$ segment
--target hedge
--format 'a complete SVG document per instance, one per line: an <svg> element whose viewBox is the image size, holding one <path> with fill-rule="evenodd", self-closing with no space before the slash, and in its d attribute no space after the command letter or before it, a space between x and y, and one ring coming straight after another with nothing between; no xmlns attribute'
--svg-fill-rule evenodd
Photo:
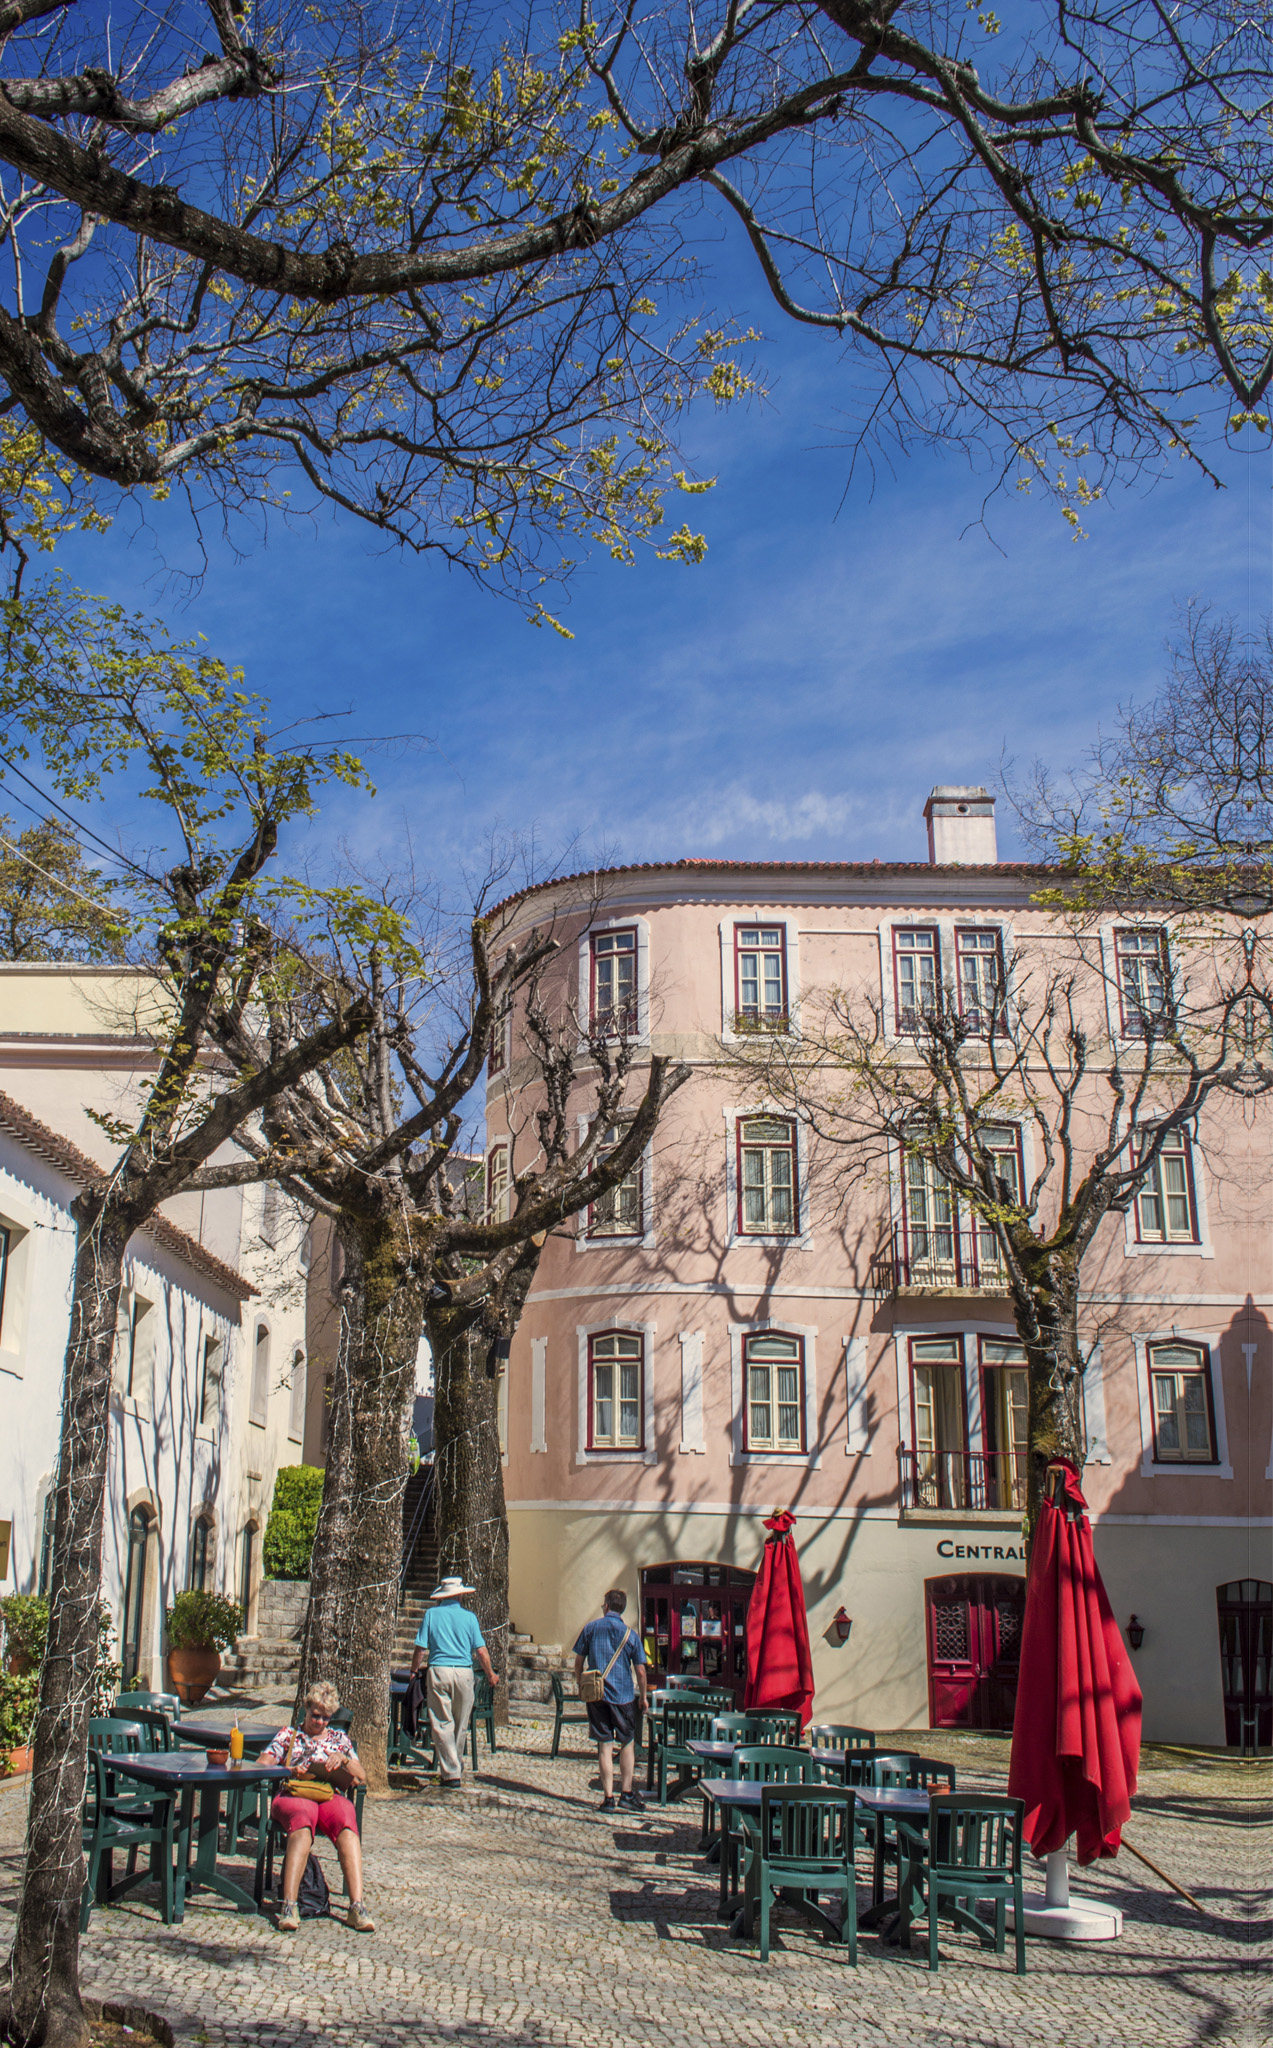
<svg viewBox="0 0 1273 2048"><path fill-rule="evenodd" d="M264 1575L269 1579L302 1580L309 1577L312 1548L321 1504L324 1476L322 1467L302 1466L281 1468L277 1473L271 1510L267 1523L263 1547Z"/></svg>

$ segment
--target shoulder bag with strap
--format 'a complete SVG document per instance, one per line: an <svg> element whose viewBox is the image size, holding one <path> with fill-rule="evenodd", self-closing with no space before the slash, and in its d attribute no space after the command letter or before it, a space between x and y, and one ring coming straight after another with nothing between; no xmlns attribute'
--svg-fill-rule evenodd
<svg viewBox="0 0 1273 2048"><path fill-rule="evenodd" d="M302 1775L286 1779L283 1789L288 1796L303 1798L321 1804L335 1795L335 1789L330 1780ZM294 1728L290 1733L290 1737L283 1763L289 1765L297 1739L297 1732Z"/></svg>
<svg viewBox="0 0 1273 2048"><path fill-rule="evenodd" d="M579 1684L579 1698L586 1704L600 1703L604 1698L605 1683L632 1635L631 1628L625 1628L625 1633L609 1662L604 1670L588 1668L581 1673Z"/></svg>

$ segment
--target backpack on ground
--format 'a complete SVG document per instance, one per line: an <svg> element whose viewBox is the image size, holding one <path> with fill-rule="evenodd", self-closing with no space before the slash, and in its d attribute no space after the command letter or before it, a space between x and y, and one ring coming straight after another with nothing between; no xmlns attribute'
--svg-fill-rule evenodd
<svg viewBox="0 0 1273 2048"><path fill-rule="evenodd" d="M330 1892L319 1858L311 1851L306 1864L298 1894L298 1911L302 1919L326 1916L330 1914Z"/></svg>

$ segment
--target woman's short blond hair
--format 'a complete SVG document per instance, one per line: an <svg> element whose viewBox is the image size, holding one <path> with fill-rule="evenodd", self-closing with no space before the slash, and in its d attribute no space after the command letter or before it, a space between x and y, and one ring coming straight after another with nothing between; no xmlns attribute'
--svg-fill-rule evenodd
<svg viewBox="0 0 1273 2048"><path fill-rule="evenodd" d="M319 1681L310 1687L305 1697L306 1708L314 1704L330 1716L337 1711L340 1703L337 1688L331 1682Z"/></svg>

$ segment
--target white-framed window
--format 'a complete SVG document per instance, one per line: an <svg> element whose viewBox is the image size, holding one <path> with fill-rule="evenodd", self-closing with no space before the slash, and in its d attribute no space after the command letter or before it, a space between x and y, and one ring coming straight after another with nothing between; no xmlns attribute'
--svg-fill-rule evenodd
<svg viewBox="0 0 1273 2048"><path fill-rule="evenodd" d="M1006 1030L1006 986L1002 934L998 926L956 926L955 933L956 980L959 1013L971 1032L985 1036Z"/></svg>
<svg viewBox="0 0 1273 2048"><path fill-rule="evenodd" d="M1174 1132L1166 1139L1136 1198L1134 1207L1138 1243L1155 1245L1196 1244L1199 1240L1198 1218L1191 1153L1187 1138L1183 1132Z"/></svg>
<svg viewBox="0 0 1273 2048"><path fill-rule="evenodd" d="M149 1412L152 1403L155 1347L159 1320L156 1305L151 1301L134 1292L131 1298L129 1315L127 1357L124 1392L141 1410Z"/></svg>
<svg viewBox="0 0 1273 2048"><path fill-rule="evenodd" d="M297 1345L293 1352L290 1377L289 1420L288 1432L290 1441L299 1442L303 1441L307 1396L307 1364L305 1350Z"/></svg>
<svg viewBox="0 0 1273 2048"><path fill-rule="evenodd" d="M985 1462L985 1506L1002 1510L1025 1509L1028 1463L1028 1363L1024 1349L1016 1340L979 1338L981 1377L982 1431Z"/></svg>
<svg viewBox="0 0 1273 2048"><path fill-rule="evenodd" d="M759 1030L785 1032L788 1026L788 991L785 924L747 924L734 925L735 1031L740 1033Z"/></svg>
<svg viewBox="0 0 1273 2048"><path fill-rule="evenodd" d="M267 1323L258 1322L254 1334L249 1413L249 1421L253 1426L264 1427L268 1420L270 1384L270 1332Z"/></svg>
<svg viewBox="0 0 1273 2048"><path fill-rule="evenodd" d="M503 1142L491 1147L487 1162L486 1217L488 1222L496 1224L508 1221L511 1213L511 1187L509 1146Z"/></svg>
<svg viewBox="0 0 1273 2048"><path fill-rule="evenodd" d="M1154 1463L1216 1465L1217 1461L1214 1403L1209 1346L1197 1344L1161 1343L1149 1346L1148 1362L1152 1405Z"/></svg>
<svg viewBox="0 0 1273 2048"><path fill-rule="evenodd" d="M589 1423L588 1450L644 1450L644 1340L642 1334L628 1330L608 1330L590 1336L588 1348L589 1372L588 1407Z"/></svg>
<svg viewBox="0 0 1273 2048"><path fill-rule="evenodd" d="M968 1436L963 1337L956 1333L911 1338L909 1344L912 1419L911 1506L934 1509L964 1509L968 1504Z"/></svg>
<svg viewBox="0 0 1273 2048"><path fill-rule="evenodd" d="M763 1114L738 1118L736 1129L738 1203L737 1230L740 1236L793 1237L799 1234L799 1191L796 1123L793 1119Z"/></svg>
<svg viewBox="0 0 1273 2048"><path fill-rule="evenodd" d="M224 1342L220 1337L210 1336L204 1338L199 1413L200 1426L205 1432L212 1433L218 1426L221 1413L224 1373Z"/></svg>
<svg viewBox="0 0 1273 2048"><path fill-rule="evenodd" d="M619 1320L578 1327L578 1427L576 1464L595 1462L655 1464L657 1455L654 1445L653 1372L655 1324Z"/></svg>
<svg viewBox="0 0 1273 2048"><path fill-rule="evenodd" d="M745 1390L743 1413L743 1450L800 1455L805 1451L804 1343L801 1338L778 1331L748 1332L743 1339L743 1363Z"/></svg>
<svg viewBox="0 0 1273 2048"><path fill-rule="evenodd" d="M640 1157L621 1181L603 1194L587 1209L586 1232L590 1239L638 1239L644 1236L646 1228L645 1213L644 1160ZM618 1144L624 1134L621 1126L613 1126L606 1134L596 1161L601 1164Z"/></svg>
<svg viewBox="0 0 1273 2048"><path fill-rule="evenodd" d="M731 1464L788 1464L799 1459L811 1470L821 1465L816 1376L816 1327L769 1321L730 1325L731 1412Z"/></svg>
<svg viewBox="0 0 1273 2048"><path fill-rule="evenodd" d="M593 933L590 940L591 956L591 985L590 1016L593 1027L630 1037L637 1032L638 932L634 925Z"/></svg>
<svg viewBox="0 0 1273 2048"><path fill-rule="evenodd" d="M1170 991L1166 932L1158 926L1115 927L1113 942L1121 1035L1130 1039L1144 1038L1164 1020L1168 1011Z"/></svg>
<svg viewBox="0 0 1273 2048"><path fill-rule="evenodd" d="M936 1009L941 980L940 941L937 926L908 926L893 928L893 969L896 1028L899 1033L913 1033L925 1016L931 1016Z"/></svg>
<svg viewBox="0 0 1273 2048"><path fill-rule="evenodd" d="M935 1161L924 1151L904 1151L901 1163L901 1264L906 1285L944 1287L1003 1286L1008 1277L996 1229L957 1196ZM998 1181L1007 1186L1010 1199L1020 1200L1024 1177L1021 1130L1007 1125L982 1129L979 1142L989 1156Z"/></svg>

